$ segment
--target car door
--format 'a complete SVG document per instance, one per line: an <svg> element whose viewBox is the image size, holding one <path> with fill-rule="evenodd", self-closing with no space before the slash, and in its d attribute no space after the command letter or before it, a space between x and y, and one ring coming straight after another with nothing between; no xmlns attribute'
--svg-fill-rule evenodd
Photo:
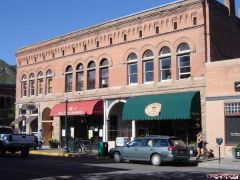
<svg viewBox="0 0 240 180"><path fill-rule="evenodd" d="M140 139L136 139L134 140L125 146L123 152L123 157L124 159L133 160L139 160L138 155L139 157L139 154L138 149L140 145L142 140Z"/></svg>

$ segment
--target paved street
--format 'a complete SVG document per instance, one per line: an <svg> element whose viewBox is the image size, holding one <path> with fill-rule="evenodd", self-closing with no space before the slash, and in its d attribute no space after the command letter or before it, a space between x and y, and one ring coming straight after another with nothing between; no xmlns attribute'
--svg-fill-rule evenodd
<svg viewBox="0 0 240 180"><path fill-rule="evenodd" d="M195 179L193 180L202 179L207 179L207 174L216 173L229 173L240 174L240 172L235 170L219 170L208 168L201 168L197 167L195 163L181 164L165 164L160 167L155 167L151 165L144 163L119 163L121 164L114 163L110 160L106 159L98 159L94 156L83 156L75 158L57 157L46 156L32 155L28 158L24 159L16 155L9 156L0 159L0 168L1 180L10 180L41 179L48 179L52 180L59 179L86 179L90 180L101 179L137 179L141 178L141 180L146 179Z"/></svg>

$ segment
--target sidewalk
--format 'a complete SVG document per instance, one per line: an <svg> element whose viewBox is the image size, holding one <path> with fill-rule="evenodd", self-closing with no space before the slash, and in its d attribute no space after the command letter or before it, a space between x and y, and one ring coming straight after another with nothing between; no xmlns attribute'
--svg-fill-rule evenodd
<svg viewBox="0 0 240 180"><path fill-rule="evenodd" d="M220 162L219 164L219 159L217 158L210 159L199 161L198 166L198 167L203 168L212 168L216 169L233 170L240 170L240 159L236 159L232 157L228 157L224 158L221 158Z"/></svg>
<svg viewBox="0 0 240 180"><path fill-rule="evenodd" d="M47 146L43 146L40 150L36 149L38 150L32 150L31 149L30 154L39 155L51 156L68 157L79 157L84 155L84 156L88 155L86 156L97 156L97 152L96 150L92 150L92 152L87 154L83 152L77 153L69 152L65 152L64 148L58 148L54 149L56 148L51 149Z"/></svg>

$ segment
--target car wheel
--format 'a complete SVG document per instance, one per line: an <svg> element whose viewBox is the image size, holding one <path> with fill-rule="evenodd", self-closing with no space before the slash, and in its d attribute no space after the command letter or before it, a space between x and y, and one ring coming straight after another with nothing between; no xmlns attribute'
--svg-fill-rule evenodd
<svg viewBox="0 0 240 180"><path fill-rule="evenodd" d="M2 145L0 145L0 157L3 156L5 156L6 153Z"/></svg>
<svg viewBox="0 0 240 180"><path fill-rule="evenodd" d="M114 152L113 156L113 160L118 163L121 162L121 154L118 152Z"/></svg>
<svg viewBox="0 0 240 180"><path fill-rule="evenodd" d="M29 148L24 148L23 150L22 148L21 155L23 157L28 157L29 155Z"/></svg>
<svg viewBox="0 0 240 180"><path fill-rule="evenodd" d="M162 160L161 159L160 155L158 154L154 154L153 156L152 154L151 160L151 164L155 166L157 166L161 165Z"/></svg>

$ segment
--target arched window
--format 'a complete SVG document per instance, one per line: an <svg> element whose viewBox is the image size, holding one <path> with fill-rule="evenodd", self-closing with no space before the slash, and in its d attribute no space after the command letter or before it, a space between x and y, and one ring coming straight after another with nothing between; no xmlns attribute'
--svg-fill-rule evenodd
<svg viewBox="0 0 240 180"><path fill-rule="evenodd" d="M152 82L154 78L154 66L153 62L154 64L153 59L154 59L153 52L150 50L146 50L143 55L143 83L145 83Z"/></svg>
<svg viewBox="0 0 240 180"><path fill-rule="evenodd" d="M163 47L160 51L159 55L160 65L160 79L161 81L166 80L172 79L171 78L171 51L169 47Z"/></svg>
<svg viewBox="0 0 240 180"><path fill-rule="evenodd" d="M35 88L34 89L35 78L34 73L31 73L29 77L29 94L30 96L34 96Z"/></svg>
<svg viewBox="0 0 240 180"><path fill-rule="evenodd" d="M27 96L27 77L25 73L22 77L21 82L21 96L23 97Z"/></svg>
<svg viewBox="0 0 240 180"><path fill-rule="evenodd" d="M69 65L69 67L68 65L65 71L65 92L72 92L72 84L73 70L72 66Z"/></svg>
<svg viewBox="0 0 240 180"><path fill-rule="evenodd" d="M53 78L52 80L53 76L53 73L51 69L49 69L46 73L46 94L52 93L52 82Z"/></svg>
<svg viewBox="0 0 240 180"><path fill-rule="evenodd" d="M40 71L37 76L37 95L39 95L43 94L43 75L42 71Z"/></svg>
<svg viewBox="0 0 240 180"><path fill-rule="evenodd" d="M90 61L92 62L89 62L87 72L87 88L88 90L93 89L95 89L95 82L96 76L95 78L96 72L96 66L94 61Z"/></svg>
<svg viewBox="0 0 240 180"><path fill-rule="evenodd" d="M100 88L103 88L108 87L109 83L108 85L109 80L108 82L109 78L108 69L108 60L106 59L102 59L100 63L100 77L99 75L100 79L100 83L99 81Z"/></svg>
<svg viewBox="0 0 240 180"><path fill-rule="evenodd" d="M191 52L188 44L187 43L184 43L180 44L177 50L177 54L178 70L178 78L181 79L187 78L191 76L190 58L190 52Z"/></svg>
<svg viewBox="0 0 240 180"><path fill-rule="evenodd" d="M131 84L136 84L138 80L138 67L137 62L138 64L138 58L136 54L135 53L131 53L128 57L127 61L128 65L127 63L128 69L127 68L128 72L128 82L129 86Z"/></svg>
<svg viewBox="0 0 240 180"><path fill-rule="evenodd" d="M76 90L78 91L82 91L84 87L84 67L82 63L81 63L77 65L76 72Z"/></svg>

